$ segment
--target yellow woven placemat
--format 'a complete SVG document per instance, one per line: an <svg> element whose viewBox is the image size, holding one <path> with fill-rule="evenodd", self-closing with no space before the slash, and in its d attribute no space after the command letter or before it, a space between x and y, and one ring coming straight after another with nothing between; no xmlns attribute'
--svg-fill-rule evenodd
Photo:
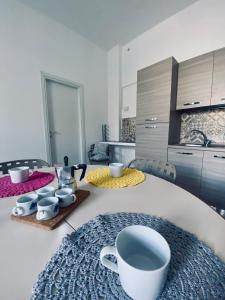
<svg viewBox="0 0 225 300"><path fill-rule="evenodd" d="M108 166L103 168L99 168L92 171L89 171L86 177L85 178L86 182L101 188L119 188L131 186L134 186L144 181L145 177L144 173L135 169L131 169L127 168L123 170L123 176L122 176L118 178L114 178L109 175L109 170Z"/></svg>

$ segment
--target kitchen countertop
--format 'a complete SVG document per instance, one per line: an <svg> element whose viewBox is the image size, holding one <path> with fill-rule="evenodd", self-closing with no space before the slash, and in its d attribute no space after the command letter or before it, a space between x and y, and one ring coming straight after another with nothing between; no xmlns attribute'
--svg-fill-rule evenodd
<svg viewBox="0 0 225 300"><path fill-rule="evenodd" d="M168 148L173 148L182 149L180 148L191 150L206 151L210 151L214 152L216 151L221 152L225 152L225 147L218 147L220 146L216 147L217 146L209 147L203 147L199 146L201 147L195 146L188 146L176 144L174 145L168 145Z"/></svg>
<svg viewBox="0 0 225 300"><path fill-rule="evenodd" d="M134 147L136 146L136 143L127 142L115 141L108 141L104 142L99 142L101 143L111 145L119 146Z"/></svg>

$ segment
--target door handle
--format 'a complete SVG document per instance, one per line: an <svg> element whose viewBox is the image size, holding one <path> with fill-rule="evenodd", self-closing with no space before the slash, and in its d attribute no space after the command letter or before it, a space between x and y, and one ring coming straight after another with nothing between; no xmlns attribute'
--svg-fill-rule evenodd
<svg viewBox="0 0 225 300"><path fill-rule="evenodd" d="M198 101L193 101L195 102L185 103L184 102L183 106L196 105L201 103Z"/></svg>
<svg viewBox="0 0 225 300"><path fill-rule="evenodd" d="M55 135L60 133L56 131L52 131L50 130L49 132L50 138L53 138L54 134Z"/></svg>
<svg viewBox="0 0 225 300"><path fill-rule="evenodd" d="M225 156L214 155L214 159L215 158L225 159Z"/></svg>
<svg viewBox="0 0 225 300"><path fill-rule="evenodd" d="M157 117L153 117L149 119L145 119L145 123L146 122L156 121L157 119Z"/></svg>
<svg viewBox="0 0 225 300"><path fill-rule="evenodd" d="M177 154L188 155L193 155L193 153L187 152L177 152Z"/></svg>
<svg viewBox="0 0 225 300"><path fill-rule="evenodd" d="M147 125L149 126L145 126L145 128L153 129L157 128L157 125Z"/></svg>

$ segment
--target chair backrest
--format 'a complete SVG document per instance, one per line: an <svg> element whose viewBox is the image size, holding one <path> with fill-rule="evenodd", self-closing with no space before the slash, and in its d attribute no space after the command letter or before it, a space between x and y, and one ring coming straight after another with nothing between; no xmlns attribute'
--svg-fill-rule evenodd
<svg viewBox="0 0 225 300"><path fill-rule="evenodd" d="M93 153L95 144L91 144L90 147L89 151L91 155Z"/></svg>
<svg viewBox="0 0 225 300"><path fill-rule="evenodd" d="M17 160L5 162L0 163L0 174L8 174L8 170L15 167L23 166L27 166L31 169L43 168L44 167L49 167L49 165L46 161L39 159L25 159L23 160Z"/></svg>
<svg viewBox="0 0 225 300"><path fill-rule="evenodd" d="M95 147L95 145L99 144L100 143L96 143L98 144L91 144L90 148L88 152L89 160L94 153ZM109 145L107 144L103 144L103 146L102 153L106 152L104 153L109 156Z"/></svg>
<svg viewBox="0 0 225 300"><path fill-rule="evenodd" d="M88 157L90 162L91 162L91 158L94 148L95 144L91 144L90 147L89 151L88 152Z"/></svg>
<svg viewBox="0 0 225 300"><path fill-rule="evenodd" d="M109 153L109 145L105 143L95 143L97 144L92 144L90 147L90 151L98 153L104 153L108 155Z"/></svg>
<svg viewBox="0 0 225 300"><path fill-rule="evenodd" d="M131 161L128 166L130 168L135 168L142 171L159 177L171 182L175 182L176 180L176 168L172 163L163 161L144 159L136 159L132 161Z"/></svg>

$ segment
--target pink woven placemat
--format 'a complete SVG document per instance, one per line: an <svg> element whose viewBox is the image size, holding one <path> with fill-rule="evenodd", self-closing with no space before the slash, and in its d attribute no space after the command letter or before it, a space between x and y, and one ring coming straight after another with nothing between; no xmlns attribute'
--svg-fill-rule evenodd
<svg viewBox="0 0 225 300"><path fill-rule="evenodd" d="M13 184L11 181L10 176L5 176L1 178L0 179L0 198L1 198L20 195L40 188L48 184L53 180L55 176L51 173L35 171L33 173L26 182L22 183Z"/></svg>

